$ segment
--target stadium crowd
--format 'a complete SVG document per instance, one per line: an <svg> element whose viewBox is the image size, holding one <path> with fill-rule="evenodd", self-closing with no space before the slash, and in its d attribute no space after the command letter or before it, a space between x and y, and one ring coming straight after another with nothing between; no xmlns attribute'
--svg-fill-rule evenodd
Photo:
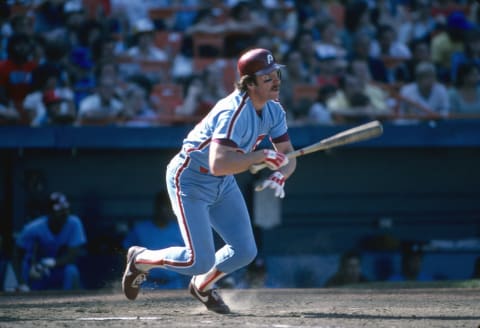
<svg viewBox="0 0 480 328"><path fill-rule="evenodd" d="M303 1L281 0L246 1L224 0L167 0L145 1L109 0L0 0L0 124L39 126L64 124L76 126L91 125L143 126L193 123L209 110L215 100L232 91L236 75L235 60L244 49L251 47L271 48L278 61L288 65L284 71L281 98L291 124L333 124L355 122L373 118L384 120L413 123L424 120L480 116L479 64L480 56L479 3L471 0L358 0L330 1L308 0Z"/></svg>

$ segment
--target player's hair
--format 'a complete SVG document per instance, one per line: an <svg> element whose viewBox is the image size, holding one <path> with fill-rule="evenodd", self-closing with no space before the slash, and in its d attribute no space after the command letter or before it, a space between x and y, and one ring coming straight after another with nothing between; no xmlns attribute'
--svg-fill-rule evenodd
<svg viewBox="0 0 480 328"><path fill-rule="evenodd" d="M246 92L248 89L248 84L252 83L255 84L256 84L256 76L254 75L245 75L241 77L235 84L236 89L242 91L242 92Z"/></svg>

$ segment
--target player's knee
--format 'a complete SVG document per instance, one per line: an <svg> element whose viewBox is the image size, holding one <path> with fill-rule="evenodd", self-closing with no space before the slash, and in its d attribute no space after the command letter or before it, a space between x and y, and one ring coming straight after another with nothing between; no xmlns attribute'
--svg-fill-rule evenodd
<svg viewBox="0 0 480 328"><path fill-rule="evenodd" d="M200 258L197 258L191 268L192 272L193 275L197 275L205 273L209 271L215 264L215 255L211 255L213 256L204 256Z"/></svg>
<svg viewBox="0 0 480 328"><path fill-rule="evenodd" d="M250 263L254 260L257 255L258 251L256 245L253 244L248 247L245 247L241 250L236 250L234 255L238 256L241 261L244 265L246 265Z"/></svg>

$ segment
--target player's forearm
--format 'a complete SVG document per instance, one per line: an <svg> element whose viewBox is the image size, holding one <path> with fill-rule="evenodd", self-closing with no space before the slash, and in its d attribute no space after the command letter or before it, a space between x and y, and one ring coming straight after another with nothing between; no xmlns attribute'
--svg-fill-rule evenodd
<svg viewBox="0 0 480 328"><path fill-rule="evenodd" d="M262 150L249 153L243 153L232 151L225 152L218 154L214 158L210 160L210 170L213 175L221 176L225 175L229 175L241 173L249 169L250 165L261 163L264 159L264 155Z"/></svg>

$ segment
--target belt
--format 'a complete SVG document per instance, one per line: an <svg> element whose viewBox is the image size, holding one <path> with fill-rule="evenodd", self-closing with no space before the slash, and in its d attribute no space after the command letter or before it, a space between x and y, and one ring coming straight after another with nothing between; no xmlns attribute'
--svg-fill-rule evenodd
<svg viewBox="0 0 480 328"><path fill-rule="evenodd" d="M201 165L196 164L184 149L182 149L178 154L179 157L186 160L189 159L188 168L192 169L204 174L208 174L209 173L209 169L208 168Z"/></svg>

